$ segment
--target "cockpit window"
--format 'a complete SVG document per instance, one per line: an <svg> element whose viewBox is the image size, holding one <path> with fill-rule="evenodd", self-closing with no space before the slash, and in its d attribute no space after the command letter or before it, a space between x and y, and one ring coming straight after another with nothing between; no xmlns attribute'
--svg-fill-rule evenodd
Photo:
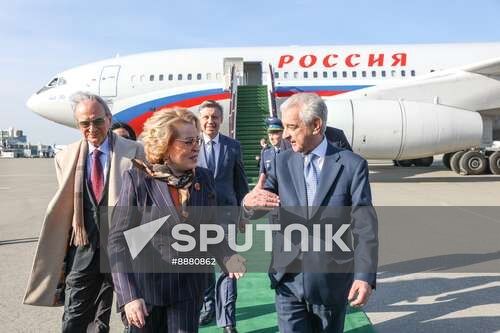
<svg viewBox="0 0 500 333"><path fill-rule="evenodd" d="M47 85L47 87L53 87L57 85L58 83L59 78L55 78L51 80Z"/></svg>
<svg viewBox="0 0 500 333"><path fill-rule="evenodd" d="M66 84L66 80L62 77L55 77L57 78L53 78L50 82L40 89L37 93L38 94L42 92L57 86L61 86Z"/></svg>

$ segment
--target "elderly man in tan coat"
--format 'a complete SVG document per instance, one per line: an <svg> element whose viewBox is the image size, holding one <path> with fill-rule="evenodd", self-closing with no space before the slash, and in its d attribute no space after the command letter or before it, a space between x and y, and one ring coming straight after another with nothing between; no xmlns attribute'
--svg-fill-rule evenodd
<svg viewBox="0 0 500 333"><path fill-rule="evenodd" d="M113 293L113 288L106 260L105 246L101 246L101 238L106 238L109 229L107 213L116 203L120 192L122 173L131 167L131 159L144 157L143 146L139 143L122 138L110 132L111 120L112 115L107 105L99 96L86 93L78 93L73 96L73 110L76 122L83 136L81 140L70 145L55 157L57 178L59 187L47 210L24 301L25 304L42 306L64 306L62 325L62 332L108 332Z"/></svg>

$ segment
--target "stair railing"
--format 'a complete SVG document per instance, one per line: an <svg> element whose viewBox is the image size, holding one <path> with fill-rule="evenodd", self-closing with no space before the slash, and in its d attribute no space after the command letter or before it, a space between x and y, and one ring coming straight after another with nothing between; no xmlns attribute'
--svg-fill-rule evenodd
<svg viewBox="0 0 500 333"><path fill-rule="evenodd" d="M229 136L234 139L236 136L236 124L237 102L237 93L238 81L239 79L236 74L236 68L234 64L231 68L230 82L229 89L230 96L229 113Z"/></svg>
<svg viewBox="0 0 500 333"><path fill-rule="evenodd" d="M269 65L268 78L267 82L269 82L267 92L268 101L269 109L269 116L272 117L277 117L277 108L276 99L275 88L274 75L274 71L273 67L270 63Z"/></svg>

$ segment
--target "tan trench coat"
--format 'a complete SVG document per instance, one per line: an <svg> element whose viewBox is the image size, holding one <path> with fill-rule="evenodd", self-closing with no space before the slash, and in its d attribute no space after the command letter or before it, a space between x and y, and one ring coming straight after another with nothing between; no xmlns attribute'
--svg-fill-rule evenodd
<svg viewBox="0 0 500 333"><path fill-rule="evenodd" d="M80 140L68 146L62 151L57 154L55 160L57 177L59 188L48 206L43 224L33 265L23 303L31 305L46 306L59 306L56 297L56 287L59 282L69 239L73 216L74 202L74 180L79 150ZM140 143L124 139L114 134L114 145L111 157L109 174L108 207L114 207L118 199L122 182L121 177L124 171L132 167L131 158L144 158L144 150Z"/></svg>

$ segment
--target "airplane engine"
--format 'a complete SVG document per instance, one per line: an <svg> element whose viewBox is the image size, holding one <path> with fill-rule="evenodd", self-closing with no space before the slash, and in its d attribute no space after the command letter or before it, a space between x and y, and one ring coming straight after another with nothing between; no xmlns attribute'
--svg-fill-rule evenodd
<svg viewBox="0 0 500 333"><path fill-rule="evenodd" d="M328 112L328 125L343 129L355 152L366 158L400 160L420 158L448 152L461 150L479 146L482 136L483 126L480 114L471 111L435 104L408 101L382 100L327 100Z"/></svg>

